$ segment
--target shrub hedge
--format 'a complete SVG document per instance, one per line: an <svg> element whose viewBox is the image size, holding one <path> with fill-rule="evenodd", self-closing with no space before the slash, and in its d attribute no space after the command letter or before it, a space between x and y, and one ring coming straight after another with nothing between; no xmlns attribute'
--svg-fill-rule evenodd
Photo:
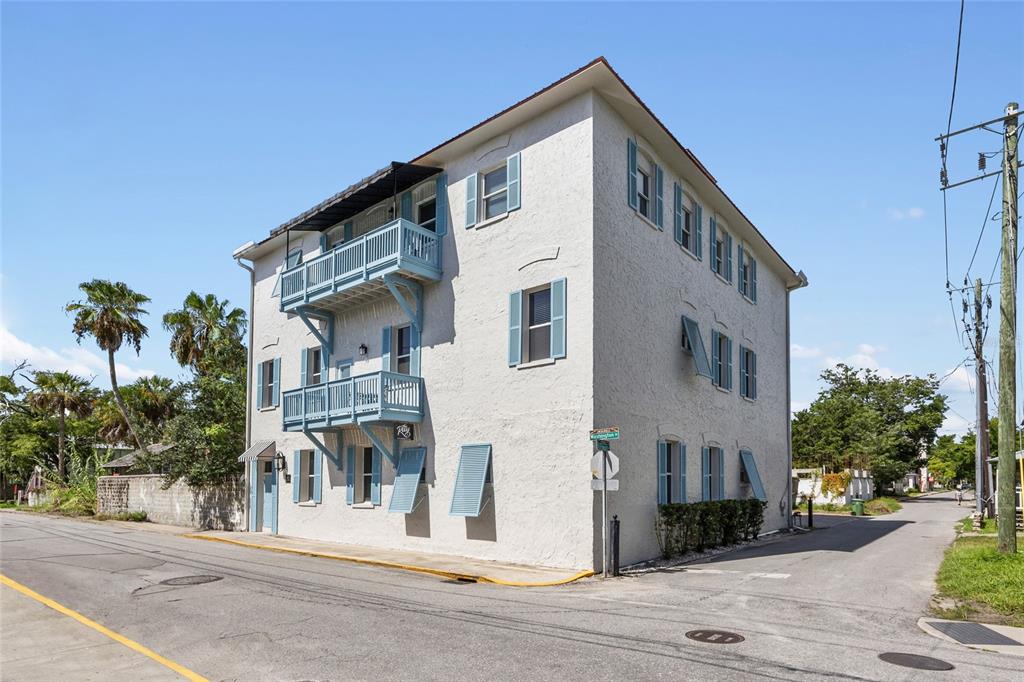
<svg viewBox="0 0 1024 682"><path fill-rule="evenodd" d="M756 499L726 500L665 504L659 506L659 512L656 522L656 533L663 556L668 558L691 551L702 551L707 548L733 544L743 540L750 540L756 538L763 524L766 502Z"/></svg>

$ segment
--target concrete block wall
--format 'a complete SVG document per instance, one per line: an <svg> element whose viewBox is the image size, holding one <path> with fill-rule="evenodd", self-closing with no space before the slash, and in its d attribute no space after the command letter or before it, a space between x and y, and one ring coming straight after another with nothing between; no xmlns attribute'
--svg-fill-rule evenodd
<svg viewBox="0 0 1024 682"><path fill-rule="evenodd" d="M227 530L245 530L244 504L245 488L243 483L235 482L203 490L195 490L180 480L165 490L163 475L108 476L98 477L98 514L114 514L136 511L145 511L150 522L197 528Z"/></svg>

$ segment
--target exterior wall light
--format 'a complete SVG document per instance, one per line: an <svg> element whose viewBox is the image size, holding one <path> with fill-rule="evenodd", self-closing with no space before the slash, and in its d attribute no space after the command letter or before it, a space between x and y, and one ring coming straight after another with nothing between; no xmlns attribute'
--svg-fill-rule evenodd
<svg viewBox="0 0 1024 682"><path fill-rule="evenodd" d="M361 344L358 348L358 354L361 356L365 356L368 352L368 348L365 344Z"/></svg>

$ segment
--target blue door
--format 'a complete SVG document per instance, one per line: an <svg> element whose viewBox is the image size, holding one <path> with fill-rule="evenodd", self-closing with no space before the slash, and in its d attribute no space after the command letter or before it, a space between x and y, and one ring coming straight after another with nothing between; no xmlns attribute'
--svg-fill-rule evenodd
<svg viewBox="0 0 1024 682"><path fill-rule="evenodd" d="M271 532L276 534L277 530L277 477L274 468L274 464L273 460L263 461L263 499L261 507L261 524L262 530Z"/></svg>

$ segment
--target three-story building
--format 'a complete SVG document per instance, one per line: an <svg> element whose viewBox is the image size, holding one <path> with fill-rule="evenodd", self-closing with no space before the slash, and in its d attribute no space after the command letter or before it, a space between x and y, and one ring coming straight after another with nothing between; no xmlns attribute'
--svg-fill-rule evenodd
<svg viewBox="0 0 1024 682"><path fill-rule="evenodd" d="M592 427L619 426L620 489L609 494L612 511L621 518L623 563L657 556L655 517L658 503L756 495L768 500L765 531L786 526L789 519L789 293L807 281L790 267L720 188L704 166L677 141L601 58L407 163L394 163L273 230L268 237L235 253L253 264L251 446L246 452L249 530L334 541L560 567L601 568L600 499L591 488Z"/></svg>

